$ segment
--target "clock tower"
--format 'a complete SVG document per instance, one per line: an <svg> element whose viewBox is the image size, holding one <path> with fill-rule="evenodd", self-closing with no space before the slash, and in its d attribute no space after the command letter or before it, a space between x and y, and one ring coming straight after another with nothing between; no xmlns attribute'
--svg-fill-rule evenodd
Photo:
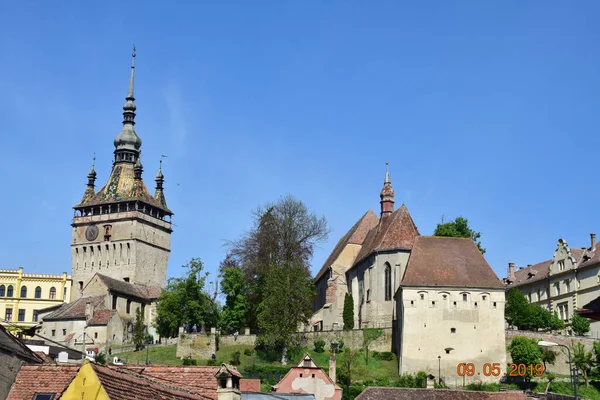
<svg viewBox="0 0 600 400"><path fill-rule="evenodd" d="M156 184L155 194L151 195L142 178L143 168L141 161L141 140L134 130L136 110L134 94L134 63L136 54L134 49L128 92L123 110L123 128L114 141L115 148L112 169L107 182L100 190L95 191L95 159L88 176L88 183L82 199L74 208L75 214L72 224L72 240L71 244L73 289L72 300L79 298L83 288L96 273L127 282L164 287L166 282L166 273L170 252L171 228L171 218L173 214L167 206L163 190L164 177L162 171L162 162L155 180Z"/></svg>

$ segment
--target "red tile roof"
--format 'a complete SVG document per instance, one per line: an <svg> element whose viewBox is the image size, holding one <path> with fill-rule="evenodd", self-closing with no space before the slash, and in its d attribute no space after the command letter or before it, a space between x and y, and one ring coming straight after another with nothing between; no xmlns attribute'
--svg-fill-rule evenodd
<svg viewBox="0 0 600 400"><path fill-rule="evenodd" d="M481 287L500 288L504 286L493 271L472 239L466 238L423 236L415 239L406 270L401 285L438 286Z"/></svg>
<svg viewBox="0 0 600 400"><path fill-rule="evenodd" d="M76 375L80 365L23 365L20 370L8 396L6 400L31 400L35 393L56 393L59 395L65 390Z"/></svg>
<svg viewBox="0 0 600 400"><path fill-rule="evenodd" d="M197 393L192 393L187 387L169 382L158 381L142 374L129 374L123 369L118 369L92 364L95 372L111 400L155 400L186 399L203 400L216 398L216 380L213 376L215 383L214 394L210 397L201 395Z"/></svg>
<svg viewBox="0 0 600 400"><path fill-rule="evenodd" d="M320 279L327 271L340 255L347 244L355 244L362 245L366 237L370 230L377 226L379 219L371 209L364 214L344 236L340 239L327 259L315 277L315 281Z"/></svg>
<svg viewBox="0 0 600 400"><path fill-rule="evenodd" d="M418 230L406 206L403 204L400 208L396 210L391 214L381 218L378 225L371 229L366 238L353 266L353 268L356 266L372 253L376 251L400 249L411 250L415 237L419 236Z"/></svg>
<svg viewBox="0 0 600 400"><path fill-rule="evenodd" d="M510 287L513 287L529 283L534 282L547 278L549 273L549 269L552 263L552 260L547 260L528 267L515 270L515 281L510 284Z"/></svg>
<svg viewBox="0 0 600 400"><path fill-rule="evenodd" d="M109 290L146 300L155 300L160 296L161 288L147 285L126 282L122 280L112 278L102 274L97 273L98 278L106 285Z"/></svg>
<svg viewBox="0 0 600 400"><path fill-rule="evenodd" d="M243 392L261 392L261 380L259 379L241 379L240 382L240 391Z"/></svg>
<svg viewBox="0 0 600 400"><path fill-rule="evenodd" d="M92 326L97 325L103 326L108 324L113 315L117 313L117 311L115 310L98 310L94 312L93 316L88 323L88 326Z"/></svg>
<svg viewBox="0 0 600 400"><path fill-rule="evenodd" d="M501 400L523 400L528 399L522 391L500 392L488 392L468 391L445 389L441 390L433 389L392 388L387 387L369 387L356 397L357 400L437 400L490 400L494 399Z"/></svg>
<svg viewBox="0 0 600 400"><path fill-rule="evenodd" d="M80 298L73 302L64 304L55 311L43 317L43 320L52 320L75 319L86 319L86 303L89 302L93 304L95 308L101 309L106 296L104 294L99 296L89 296Z"/></svg>
<svg viewBox="0 0 600 400"><path fill-rule="evenodd" d="M164 384L175 386L203 396L212 399L216 400L217 381L215 375L219 370L220 366L179 366L151 365L143 367L127 366L112 367L118 370L122 370L134 375L136 374Z"/></svg>

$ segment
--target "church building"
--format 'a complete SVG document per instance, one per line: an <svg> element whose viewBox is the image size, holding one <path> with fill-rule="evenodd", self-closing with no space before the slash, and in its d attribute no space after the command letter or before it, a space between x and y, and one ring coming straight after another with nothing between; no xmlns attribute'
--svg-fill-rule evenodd
<svg viewBox="0 0 600 400"><path fill-rule="evenodd" d="M96 191L95 187L97 175L93 164L88 176L88 182L81 201L74 207L75 213L72 223L71 254L72 258L71 275L73 284L70 303L40 311L42 335L70 345L82 345L84 340L87 346L97 348L131 341L136 310L142 311L149 333L156 335L152 326L155 310L155 302L165 285L172 229L171 220L173 213L167 206L163 189L164 179L161 165L155 178L156 188L153 196L142 179L141 145L142 141L135 131L136 108L134 94L135 49L134 49L127 96L123 110L123 128L114 140L114 158L111 171L106 184Z"/></svg>
<svg viewBox="0 0 600 400"><path fill-rule="evenodd" d="M388 170L380 195L380 216L368 210L340 240L315 278L317 293L311 325L311 330L339 330L343 328L343 311L345 294L351 294L354 304L354 328L389 328L393 333L392 349L398 356L400 373L413 373L422 370L448 377L456 377L456 364L467 360L481 365L498 363L500 370L505 370L504 302L505 298L504 285L495 274L472 239L464 238L421 236L405 204L394 210L395 196ZM487 377L481 376L481 380L498 380L495 376Z"/></svg>

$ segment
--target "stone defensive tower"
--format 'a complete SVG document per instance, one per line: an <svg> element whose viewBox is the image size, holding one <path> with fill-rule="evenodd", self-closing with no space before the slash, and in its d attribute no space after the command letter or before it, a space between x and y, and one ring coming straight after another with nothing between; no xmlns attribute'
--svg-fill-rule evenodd
<svg viewBox="0 0 600 400"><path fill-rule="evenodd" d="M142 179L143 167L141 161L141 140L134 129L136 112L134 93L135 48L134 47L128 92L123 110L123 128L114 141L115 148L112 169L106 185L96 192L95 187L96 174L94 162L88 176L88 184L80 203L74 206L75 214L72 224L72 276L73 282L72 301L81 296L81 290L96 273L133 283L152 285L165 286L168 260L170 254L171 222L172 213L167 206L163 190L164 177L162 171L162 162L155 180L157 188L153 197Z"/></svg>

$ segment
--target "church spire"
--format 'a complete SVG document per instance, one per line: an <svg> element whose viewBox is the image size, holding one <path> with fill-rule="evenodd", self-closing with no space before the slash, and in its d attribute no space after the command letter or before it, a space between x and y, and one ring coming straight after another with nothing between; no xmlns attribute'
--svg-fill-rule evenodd
<svg viewBox="0 0 600 400"><path fill-rule="evenodd" d="M135 46L133 48L131 69L127 96L125 105L123 107L123 126L122 130L114 141L115 149L115 163L136 163L139 156L142 141L137 135L134 128L135 123L136 109L134 93L134 82L135 60L136 55Z"/></svg>
<svg viewBox="0 0 600 400"><path fill-rule="evenodd" d="M388 168L389 163L386 161L386 173L383 187L380 193L381 215L382 216L391 214L394 210L394 197L395 193L393 188L392 188L390 176Z"/></svg>
<svg viewBox="0 0 600 400"><path fill-rule="evenodd" d="M167 207L163 189L164 180L164 176L162 172L162 156L159 165L159 170L156 176L155 183L156 181L156 191L154 197L163 207Z"/></svg>
<svg viewBox="0 0 600 400"><path fill-rule="evenodd" d="M88 181L87 186L81 201L80 203L85 203L95 195L95 182L97 174L96 175L95 168L95 155L93 158L92 166L88 174Z"/></svg>

